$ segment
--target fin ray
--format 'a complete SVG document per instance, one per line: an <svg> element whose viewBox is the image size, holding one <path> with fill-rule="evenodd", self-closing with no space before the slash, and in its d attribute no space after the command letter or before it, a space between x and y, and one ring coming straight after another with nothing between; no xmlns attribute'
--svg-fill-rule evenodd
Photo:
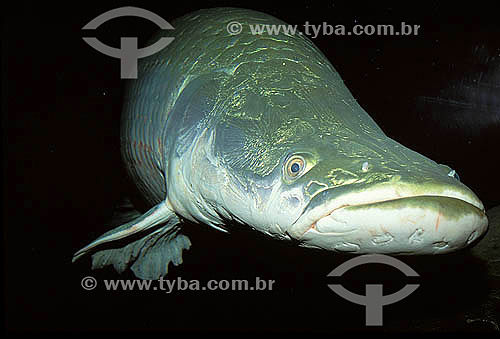
<svg viewBox="0 0 500 339"><path fill-rule="evenodd" d="M146 230L165 222L175 216L168 202L164 201L149 210L145 213L137 218L104 234L88 245L76 252L73 257L72 262L74 262L94 248L102 244L118 240Z"/></svg>
<svg viewBox="0 0 500 339"><path fill-rule="evenodd" d="M98 269L111 264L117 272L121 273L126 270L129 266L137 277L143 279L156 279L168 273L168 266L171 261L176 266L182 263L182 249L189 249L191 243L188 237L179 233L178 222L177 218L173 218L164 226L139 239L132 242L121 248L111 248L98 251L92 255L92 269Z"/></svg>
<svg viewBox="0 0 500 339"><path fill-rule="evenodd" d="M143 214L138 216L137 211L132 211L127 204L125 211L128 215L136 218L105 233L88 245L75 253L73 262L102 244L108 243L129 237L140 232L146 233L139 238L135 238L120 247L110 247L99 250L92 254L92 269L97 269L111 264L117 272L122 273L129 267L139 279L157 279L167 274L170 261L176 266L182 264L182 251L190 248L191 243L188 237L179 233L180 219L172 210L167 202L162 202ZM159 228L153 229L156 225Z"/></svg>

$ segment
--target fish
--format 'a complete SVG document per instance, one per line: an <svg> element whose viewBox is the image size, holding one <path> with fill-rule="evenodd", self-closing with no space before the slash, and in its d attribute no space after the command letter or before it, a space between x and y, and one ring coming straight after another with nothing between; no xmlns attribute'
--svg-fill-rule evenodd
<svg viewBox="0 0 500 339"><path fill-rule="evenodd" d="M460 181L456 171L408 148L388 137L355 99L329 60L305 35L281 31L259 34L251 29L260 25L287 25L282 21L266 13L240 8L211 8L193 12L173 21L172 42L160 52L139 60L138 79L128 81L121 121L121 153L127 170L150 209L126 223L109 231L75 253L72 261L92 253L92 269L112 265L120 273L129 268L138 278L157 279L167 274L169 264L181 265L183 251L190 248L191 242L183 230L187 223L205 225L229 233L236 228L246 227L278 240L291 241L299 246L351 254L422 255L447 253L465 248L478 241L489 227L483 204L473 191Z"/></svg>

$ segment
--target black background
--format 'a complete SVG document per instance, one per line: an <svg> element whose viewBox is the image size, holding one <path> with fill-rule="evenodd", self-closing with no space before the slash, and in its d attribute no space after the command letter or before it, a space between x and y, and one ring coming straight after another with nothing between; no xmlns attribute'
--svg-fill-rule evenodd
<svg viewBox="0 0 500 339"><path fill-rule="evenodd" d="M169 2L165 4L111 1L99 3L21 4L5 10L2 44L2 100L4 131L4 291L6 326L10 331L223 331L294 331L327 333L346 330L369 331L400 331L425 330L454 331L478 329L466 321L480 313L488 282L481 262L464 253L435 257L404 258L421 276L419 289L404 301L385 307L383 328L365 328L364 307L348 303L328 289L326 274L349 257L301 248L267 239L254 233L223 234L204 226L186 225L194 246L184 254L184 265L170 268L168 279L199 279L202 285L211 279L271 279L276 281L272 291L179 291L169 294L159 291L105 291L103 279L134 279L129 270L120 276L111 268L91 272L88 258L71 265L72 254L104 232L116 204L129 191L129 183L121 164L119 149L119 119L124 81L119 79L119 61L99 53L83 41L81 28L101 13L121 6L132 5L153 11L169 21L195 9L220 6L246 7L269 13L291 24L344 24L349 28L356 24L416 24L421 26L418 36L319 36L313 40L334 65L355 97L390 137L431 158L454 168L465 183L477 193L488 209L498 204L498 140L500 114L498 109L480 112L450 108L437 112L418 105L418 98L439 96L444 89L489 69L474 64L473 50L477 46L485 46L491 57L500 58L500 25L495 8L471 3L459 4L365 2L229 2L208 1L201 5ZM104 43L118 47L121 36L138 36L141 47L156 30L155 24L139 18L119 18L102 25L94 34ZM384 283L385 293L398 291L409 280L393 269L378 265L352 270L350 288L362 294L366 283ZM98 288L88 292L80 286L81 278L91 275L98 280Z"/></svg>

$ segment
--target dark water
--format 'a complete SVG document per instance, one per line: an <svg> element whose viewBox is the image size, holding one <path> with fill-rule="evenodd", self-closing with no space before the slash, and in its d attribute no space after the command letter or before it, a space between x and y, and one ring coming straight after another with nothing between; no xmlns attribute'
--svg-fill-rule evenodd
<svg viewBox="0 0 500 339"><path fill-rule="evenodd" d="M437 257L404 258L421 276L420 280L409 280L396 270L379 264L355 270L341 282L355 293L363 293L365 283L384 283L384 294L395 292L409 282L422 284L418 290L402 302L384 307L384 326L375 328L364 326L364 307L352 304L334 294L326 285L335 281L325 275L349 257L298 248L243 231L231 236L194 225L188 228L193 246L184 256L184 265L170 269L167 279L199 280L202 285L213 279L275 280L273 289L264 291L175 291L169 294L162 291L106 291L103 279L134 279L129 270L120 276L111 268L91 272L88 258L71 265L72 254L104 231L114 206L128 191L128 182L121 166L119 150L119 120L123 82L119 77L119 61L96 52L82 40L81 27L102 12L125 5L119 1L99 6L82 4L19 6L8 15L4 24L2 83L4 118L4 286L6 326L9 331L223 331L293 331L327 333L342 331L493 331L498 323L498 306L491 305L491 292L499 289L499 279L487 274L487 263L467 252ZM230 4L264 11L293 24L302 25L307 21L312 24L399 24L404 22L421 26L418 36L319 36L313 40L335 66L356 98L390 137L435 160L449 165L459 173L461 179L478 194L488 208L500 205L496 159L498 153L500 122L498 69L500 54L500 26L494 9L461 5L415 4L391 5L331 2L322 5L305 2L283 6L264 3ZM120 36L138 36L143 43L156 30L154 24L141 19L123 18L102 25L95 35L106 44L118 46ZM176 7L172 4L151 6L137 3L169 20L196 9L195 5ZM85 291L79 283L87 275L98 281L97 289ZM491 248L484 256L499 257L498 248ZM228 4L208 1L203 7L223 6Z"/></svg>

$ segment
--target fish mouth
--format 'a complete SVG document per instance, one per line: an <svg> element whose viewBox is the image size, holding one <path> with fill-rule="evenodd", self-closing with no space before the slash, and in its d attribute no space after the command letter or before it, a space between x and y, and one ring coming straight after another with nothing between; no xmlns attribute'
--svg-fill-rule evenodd
<svg viewBox="0 0 500 339"><path fill-rule="evenodd" d="M396 254L432 254L452 252L471 245L487 231L488 221L482 204L471 191L453 191L436 194L421 194L401 196L389 196L385 198L371 199L378 194L349 194L343 199L336 198L329 201L328 197L334 193L325 190L306 210L291 229L292 235L305 247L321 248L334 251L364 254L369 253Z"/></svg>

